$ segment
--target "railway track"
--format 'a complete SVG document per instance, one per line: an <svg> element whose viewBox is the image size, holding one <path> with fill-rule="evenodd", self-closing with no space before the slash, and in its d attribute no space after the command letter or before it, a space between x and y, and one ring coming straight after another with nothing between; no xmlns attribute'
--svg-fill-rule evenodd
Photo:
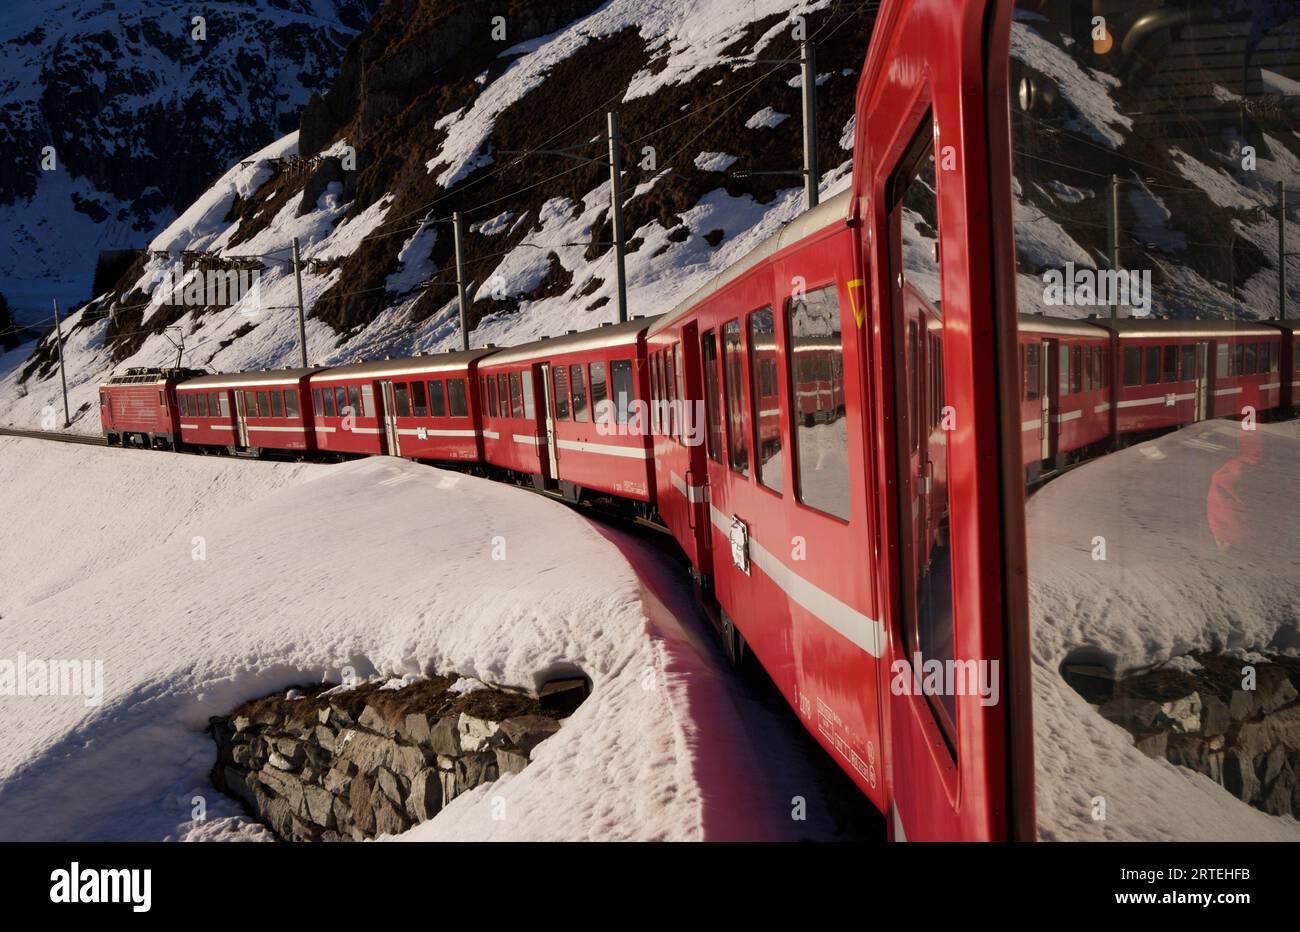
<svg viewBox="0 0 1300 932"><path fill-rule="evenodd" d="M101 436L84 435L55 431L34 431L9 428L0 428L0 436L13 436L50 441L98 446L107 446L107 439Z"/></svg>

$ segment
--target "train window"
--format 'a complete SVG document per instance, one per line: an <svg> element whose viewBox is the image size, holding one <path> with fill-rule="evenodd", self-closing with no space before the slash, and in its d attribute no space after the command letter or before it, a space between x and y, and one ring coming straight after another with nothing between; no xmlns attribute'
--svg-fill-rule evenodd
<svg viewBox="0 0 1300 932"><path fill-rule="evenodd" d="M1041 365L1041 348L1039 344L1032 344L1025 347L1025 399L1031 401L1039 398L1042 378Z"/></svg>
<svg viewBox="0 0 1300 932"><path fill-rule="evenodd" d="M843 405L841 326L840 309L835 287L831 285L787 301L788 369L791 382L786 391L794 433L795 487L800 502L819 511L846 520L850 517L848 438Z"/></svg>
<svg viewBox="0 0 1300 932"><path fill-rule="evenodd" d="M727 426L729 461L731 467L746 477L749 473L749 446L745 420L743 393L743 370L740 328L739 320L732 320L723 325L723 365L727 410Z"/></svg>
<svg viewBox="0 0 1300 932"><path fill-rule="evenodd" d="M363 414L361 403L359 387L355 385L347 386L347 391L348 405L351 409L349 413L355 417Z"/></svg>
<svg viewBox="0 0 1300 932"><path fill-rule="evenodd" d="M1177 381L1178 346L1170 345L1163 348L1163 366L1162 381L1167 382L1172 382Z"/></svg>
<svg viewBox="0 0 1300 932"><path fill-rule="evenodd" d="M626 424L629 418L630 406L635 397L632 361L628 360L613 360L610 364L610 390L614 400L617 423Z"/></svg>
<svg viewBox="0 0 1300 932"><path fill-rule="evenodd" d="M510 418L511 405L507 375L504 373L497 374L497 384L498 404L500 411L500 416Z"/></svg>
<svg viewBox="0 0 1300 932"><path fill-rule="evenodd" d="M1195 347L1191 345L1186 345L1181 348L1180 378L1185 381L1195 379L1196 375L1195 370Z"/></svg>
<svg viewBox="0 0 1300 932"><path fill-rule="evenodd" d="M271 416L269 397L267 391L260 391L256 393L257 412L259 417L268 418Z"/></svg>
<svg viewBox="0 0 1300 932"><path fill-rule="evenodd" d="M322 395L323 407L322 412L325 416L334 417L336 414L333 389L328 387L322 390Z"/></svg>
<svg viewBox="0 0 1300 932"><path fill-rule="evenodd" d="M559 366L552 369L555 419L560 420L569 420L569 404L568 373L566 367Z"/></svg>
<svg viewBox="0 0 1300 932"><path fill-rule="evenodd" d="M365 417L374 417L374 409L373 388L371 384L366 383L361 385L360 390L360 396L361 406L359 414Z"/></svg>
<svg viewBox="0 0 1300 932"><path fill-rule="evenodd" d="M663 353L665 387L668 404L668 432L670 436L678 437L678 427L676 385L676 379L672 349L671 347Z"/></svg>
<svg viewBox="0 0 1300 932"><path fill-rule="evenodd" d="M706 417L708 425L707 438L707 449L709 457L717 463L722 463L721 447L722 443L721 414L718 406L719 394L719 384L716 339L713 331L707 331L701 336L702 356L705 379L705 397Z"/></svg>
<svg viewBox="0 0 1300 932"><path fill-rule="evenodd" d="M227 392L223 392L219 393L219 408L220 416L224 418L229 418L229 405Z"/></svg>
<svg viewBox="0 0 1300 932"><path fill-rule="evenodd" d="M1070 384L1072 393L1077 393L1083 390L1083 365L1082 348L1078 346L1072 347L1071 358L1071 363Z"/></svg>
<svg viewBox="0 0 1300 932"><path fill-rule="evenodd" d="M284 414L283 396L281 391L271 391L269 394L270 410L270 416L276 418L282 418Z"/></svg>
<svg viewBox="0 0 1300 932"><path fill-rule="evenodd" d="M486 393L486 411L493 417L499 417L499 412L498 401L496 387L496 378L490 375L485 377Z"/></svg>
<svg viewBox="0 0 1300 932"><path fill-rule="evenodd" d="M783 493L782 440L777 370L777 353L774 314L770 307L750 313L748 318L751 379L751 417L756 431L756 475L760 483L778 493Z"/></svg>
<svg viewBox="0 0 1300 932"><path fill-rule="evenodd" d="M166 406L165 390L159 390L158 394L159 396L159 406Z"/></svg>
<svg viewBox="0 0 1300 932"><path fill-rule="evenodd" d="M1146 348L1145 384L1150 385L1158 384L1160 381L1160 348L1157 346L1151 346Z"/></svg>
<svg viewBox="0 0 1300 932"><path fill-rule="evenodd" d="M429 380L428 387L429 413L431 417L445 417L447 412L442 380Z"/></svg>
<svg viewBox="0 0 1300 932"><path fill-rule="evenodd" d="M583 372L583 367L580 363L570 366L573 419L576 421L585 422L589 420L585 379Z"/></svg>
<svg viewBox="0 0 1300 932"><path fill-rule="evenodd" d="M299 414L298 395L296 390L287 390L284 394L285 408L286 416L292 418L298 418Z"/></svg>
<svg viewBox="0 0 1300 932"><path fill-rule="evenodd" d="M609 404L605 371L605 364L601 362L592 362L589 367L591 398L591 405L594 419L598 422L607 421L608 417L607 409Z"/></svg>
<svg viewBox="0 0 1300 932"><path fill-rule="evenodd" d="M394 383L395 412L398 417L409 417L411 413L407 383Z"/></svg>
<svg viewBox="0 0 1300 932"><path fill-rule="evenodd" d="M1245 346L1241 343L1237 343L1233 348L1233 368L1232 375L1239 376L1244 373L1245 361L1244 352L1245 354Z"/></svg>
<svg viewBox="0 0 1300 932"><path fill-rule="evenodd" d="M489 408L488 381L486 376L480 376L481 408L484 415L488 415L490 412Z"/></svg>
<svg viewBox="0 0 1300 932"><path fill-rule="evenodd" d="M216 417L218 410L218 401L219 393L215 392L207 392L208 402L209 417Z"/></svg>
<svg viewBox="0 0 1300 932"><path fill-rule="evenodd" d="M424 382L416 380L410 384L410 396L413 416L418 417L428 417L428 411L427 395Z"/></svg>
<svg viewBox="0 0 1300 932"><path fill-rule="evenodd" d="M318 387L313 390L313 408L314 412L317 417L322 416L324 412L322 405L321 391Z"/></svg>
<svg viewBox="0 0 1300 932"><path fill-rule="evenodd" d="M1104 387L1102 357L1102 348L1094 346L1091 350L1092 372L1092 389L1098 390Z"/></svg>
<svg viewBox="0 0 1300 932"><path fill-rule="evenodd" d="M1252 342L1245 345L1243 374L1251 375L1256 373L1256 346Z"/></svg>
<svg viewBox="0 0 1300 932"><path fill-rule="evenodd" d="M1280 358L1280 349L1279 345L1270 342L1266 344L1269 362L1267 371L1272 372L1278 371Z"/></svg>
<svg viewBox="0 0 1300 932"><path fill-rule="evenodd" d="M943 234L939 221L934 125L929 118L918 129L888 186L890 263L898 286L891 289L891 325L894 365L894 411L896 422L897 513L902 541L902 610L899 618L906 650L942 667L956 662L949 538L948 454L943 432L928 432L914 450L909 440L920 425L910 423L923 408L912 398L928 384L937 393L944 389L941 378L930 382L922 370L930 361L922 357L924 345L913 355L906 344L915 325L917 336L943 327L941 245ZM951 690L927 697L930 710L947 738L949 752L956 754L956 702ZM846 431L833 456L836 462L848 464ZM1070 351L1061 347L1062 370L1070 369ZM1061 389L1064 394L1070 384L1063 370ZM822 463L832 458L820 450ZM800 447L799 461L809 459ZM847 517L848 494L843 497ZM945 399L938 398L940 411Z"/></svg>
<svg viewBox="0 0 1300 932"><path fill-rule="evenodd" d="M338 417L344 417L349 414L356 415L355 408L348 412L348 393L346 388L342 386L336 386L334 390L337 413Z"/></svg>
<svg viewBox="0 0 1300 932"><path fill-rule="evenodd" d="M531 419L535 417L535 410L533 400L533 372L531 367L524 370L521 374L522 404L523 417Z"/></svg>
<svg viewBox="0 0 1300 932"><path fill-rule="evenodd" d="M466 379L460 378L448 378L446 382L448 409L450 417L468 417L468 401L466 385Z"/></svg>
<svg viewBox="0 0 1300 932"><path fill-rule="evenodd" d="M1123 384L1127 387L1141 385L1141 349L1137 347L1124 347L1124 357Z"/></svg>
<svg viewBox="0 0 1300 932"><path fill-rule="evenodd" d="M686 414L686 405L687 401L684 386L684 376L681 355L681 344L675 343L673 347L673 354L675 362L676 380L676 394L680 402L681 408L679 412L679 418L684 418ZM684 434L684 429L681 421L679 421L679 435Z"/></svg>
<svg viewBox="0 0 1300 932"><path fill-rule="evenodd" d="M909 449L914 452L919 449L920 426L917 411L919 404L917 383L913 380L908 384L909 392L908 402L911 415L908 420L910 429L909 436ZM919 372L919 352L917 344L917 326L915 322L908 322L906 356L908 364L908 371L915 374Z"/></svg>
<svg viewBox="0 0 1300 932"><path fill-rule="evenodd" d="M1225 342L1218 342L1216 349L1216 374L1218 378L1224 378L1230 375L1230 348Z"/></svg>
<svg viewBox="0 0 1300 932"><path fill-rule="evenodd" d="M523 401L521 391L520 373L516 372L509 373L509 380L511 404L511 415L516 419L524 417L523 410Z"/></svg>

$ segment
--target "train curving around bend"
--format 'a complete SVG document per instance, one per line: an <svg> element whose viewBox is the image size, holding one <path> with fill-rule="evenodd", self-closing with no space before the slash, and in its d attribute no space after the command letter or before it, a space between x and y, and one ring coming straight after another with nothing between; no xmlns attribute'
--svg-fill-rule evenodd
<svg viewBox="0 0 1300 932"><path fill-rule="evenodd" d="M1277 3L1263 13L1233 2L1115 3L1098 0L890 0L881 5L857 93L852 181L849 189L805 213L668 312L525 344L326 367L223 374L132 369L100 389L102 428L112 443L258 454L391 455L467 467L580 499L602 497L665 526L678 542L718 617L729 656L752 656L768 671L806 727L884 814L895 839L1008 839L1036 837L1026 489L1144 438L1214 418L1274 420L1292 416L1300 387L1300 323L1286 317L1287 285L1265 287L1279 256L1269 255L1267 193L1300 163L1295 107L1258 107L1300 76L1298 4ZM1098 288L1051 291L1064 269L1070 276L1136 270L1126 304L1095 304ZM1232 168L1243 144L1255 144L1263 173ZM1235 245L1216 241L1237 228Z"/></svg>

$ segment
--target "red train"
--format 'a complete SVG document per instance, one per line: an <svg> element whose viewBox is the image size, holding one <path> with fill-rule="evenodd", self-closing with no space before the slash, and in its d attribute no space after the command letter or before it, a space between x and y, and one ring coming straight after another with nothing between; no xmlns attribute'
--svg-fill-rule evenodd
<svg viewBox="0 0 1300 932"><path fill-rule="evenodd" d="M1018 313L1011 108L1033 103L1034 75L1013 86L1012 30L1051 20L1064 32L1090 22L1091 4L1064 1L892 0L881 5L857 94L852 186L799 218L664 315L518 346L307 370L186 378L177 372L152 374L148 390L160 410L126 420L140 404L131 375L102 387L104 430L111 439L144 436L161 443L267 451L398 455L477 468L579 499L605 496L663 522L682 547L703 590L716 602L728 654L754 657L768 671L810 732L889 819L892 838L1004 839L1036 836L1024 501L1025 478L1143 434L1214 417L1290 410L1300 383L1297 324L1155 319L1067 320ZM927 689L931 663L950 677L967 672L969 688Z"/></svg>

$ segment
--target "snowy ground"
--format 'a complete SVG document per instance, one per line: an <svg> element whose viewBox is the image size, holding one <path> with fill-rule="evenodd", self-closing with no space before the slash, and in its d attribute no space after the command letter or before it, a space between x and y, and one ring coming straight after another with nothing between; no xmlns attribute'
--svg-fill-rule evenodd
<svg viewBox="0 0 1300 932"><path fill-rule="evenodd" d="M206 782L214 748L202 728L241 701L296 683L333 679L349 664L362 676L452 671L503 684L528 687L549 675L580 669L593 679L593 694L523 773L464 795L403 839L771 839L864 837L868 824L810 743L722 668L674 567L648 545L524 491L395 459L376 458L335 466L270 464L137 451L103 450L0 437L0 508L8 528L0 543L0 658L103 660L104 695L95 707L80 696L4 696L0 704L0 839L202 839L251 837L249 823ZM189 821L194 795L208 798L208 822ZM790 799L807 797L809 821L792 823ZM506 820L493 820L491 796L506 796Z"/></svg>
<svg viewBox="0 0 1300 932"><path fill-rule="evenodd" d="M1294 819L1272 817L1239 801L1206 777L1139 753L1129 732L1101 717L1059 674L1060 663L1075 650L1090 649L1120 672L1141 669L1201 650L1294 650L1300 599L1300 421L1262 425L1253 433L1228 420L1200 423L1087 464L1047 484L1029 500L1028 519L1039 831L1045 839L1222 840L1299 840L1300 826ZM1092 798L1106 798L1106 821L1092 821ZM1093 559L1097 536L1106 539L1106 560Z"/></svg>

